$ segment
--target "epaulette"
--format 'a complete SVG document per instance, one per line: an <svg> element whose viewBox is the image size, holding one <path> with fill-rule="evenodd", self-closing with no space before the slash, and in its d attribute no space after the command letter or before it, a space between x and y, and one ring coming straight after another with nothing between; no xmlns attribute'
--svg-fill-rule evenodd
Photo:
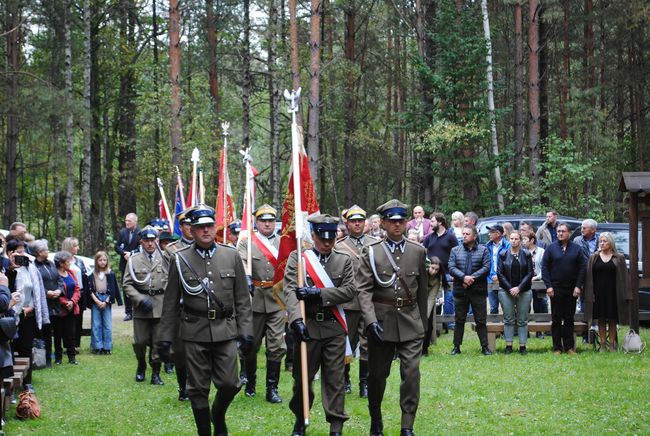
<svg viewBox="0 0 650 436"><path fill-rule="evenodd" d="M217 242L217 245L222 247L229 248L235 250L236 250L236 247L234 247L230 245L219 242Z"/></svg>
<svg viewBox="0 0 650 436"><path fill-rule="evenodd" d="M344 255L350 257L351 257L349 253L343 251L339 251L339 250L335 248L334 247L332 251L337 253L338 254Z"/></svg>
<svg viewBox="0 0 650 436"><path fill-rule="evenodd" d="M369 246L378 244L384 241L382 240L384 239L379 239L373 237L371 238L376 239L370 243Z"/></svg>
<svg viewBox="0 0 650 436"><path fill-rule="evenodd" d="M371 241L372 241L371 244L374 244L376 242L381 242L381 239L378 238L370 235L363 235L367 238Z"/></svg>
<svg viewBox="0 0 650 436"><path fill-rule="evenodd" d="M408 239L405 239L406 243L414 246L426 251L425 247L421 244L419 242L415 242Z"/></svg>

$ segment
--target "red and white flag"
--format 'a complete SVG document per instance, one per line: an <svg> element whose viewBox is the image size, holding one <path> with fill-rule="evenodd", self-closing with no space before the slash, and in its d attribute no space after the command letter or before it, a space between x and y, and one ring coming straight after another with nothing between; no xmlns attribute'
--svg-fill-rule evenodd
<svg viewBox="0 0 650 436"><path fill-rule="evenodd" d="M236 219L233 205L231 184L230 182L228 170L225 159L225 150L222 149L219 173L219 181L216 205L216 227L219 235L222 233L225 226L227 234L231 231L226 227Z"/></svg>
<svg viewBox="0 0 650 436"><path fill-rule="evenodd" d="M274 280L274 284L282 282L288 258L291 252L297 249L296 232L296 214L303 224L305 223L308 216L319 212L319 207L315 192L314 183L309 170L308 157L301 143L299 154L300 179L299 184L299 190L301 210L297 214L293 212L295 207L294 194L294 175L293 168L290 169L290 175L286 194L282 211L282 224L281 237L278 256L278 263L275 269ZM310 229L306 224L301 226L304 229Z"/></svg>
<svg viewBox="0 0 650 436"><path fill-rule="evenodd" d="M249 160L249 166L250 170L247 176L247 182L250 188L250 195L251 213L255 212L255 200L256 192L255 177L260 173L252 164L251 159L247 157ZM248 230L248 224L246 219L247 209L246 192L244 192L244 202L242 216L241 235L246 235Z"/></svg>

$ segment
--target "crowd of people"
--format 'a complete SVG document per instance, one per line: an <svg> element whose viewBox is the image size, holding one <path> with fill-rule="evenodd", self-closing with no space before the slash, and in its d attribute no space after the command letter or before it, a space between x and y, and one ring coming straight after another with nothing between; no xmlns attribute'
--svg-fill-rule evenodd
<svg viewBox="0 0 650 436"><path fill-rule="evenodd" d="M409 221L408 206L395 199L377 207L377 214L369 216L356 204L337 217L319 214L309 218L313 246L293 251L287 262L281 292L275 284L280 238L275 228L278 211L267 203L254 211L255 230L247 237L238 237L241 223L230 224L224 244L216 244L215 211L204 205L188 209L179 216L181 237L173 236L164 220L155 219L141 230L136 214L130 213L116 239L115 252L120 256L119 275L112 271L107 251L96 252L92 273L77 256L79 241L71 236L60 242L61 248L50 261L48 241L31 238L24 223L13 223L5 240L0 275L0 312L17 320L16 337L0 346L0 363L3 377L11 373L12 352L31 359L34 339L43 339L47 366L62 364L64 348L69 364L77 364L83 312L87 307L91 312L91 353L109 356L113 350L111 304L125 305L125 321L133 321L133 348L136 359L135 381L143 383L149 361L152 385L162 385L161 368L176 373L180 401L190 401L198 434L227 434L226 411L242 385L247 398L257 397L257 354L265 340L266 363L265 400L275 405L283 402L278 389L283 357L295 383L289 407L296 417L292 435L305 435L303 382L308 381L308 408L313 402L312 381L319 375L322 379L322 402L332 435L340 434L348 417L344 407L345 394L351 392L350 356L359 355L359 396L368 399L371 435L383 434L382 403L393 359L400 359L401 435L412 435L420 393L420 358L427 353L435 330L433 312L455 316L444 328L453 331L452 355L460 354L467 315L473 314L482 354L491 356L486 327L487 313L503 313L505 354L512 354L516 335L521 355L527 354L528 312L547 313L551 307L553 352L575 354L573 321L577 303L589 321L598 326L600 352L617 350L616 325L629 323L630 286L624 257L618 253L611 233L598 234L596 221L584 220L580 237L571 242L568 225L558 221L556 211L548 211L545 222L536 232L530 222L496 224L488 227L489 242L479 243L476 213L453 212L450 223L442 212L426 215L423 206L414 207ZM218 392L211 407L208 402L211 381ZM25 390L34 390L30 371L23 380ZM306 349L307 375L301 373ZM546 294L532 291L536 282Z"/></svg>

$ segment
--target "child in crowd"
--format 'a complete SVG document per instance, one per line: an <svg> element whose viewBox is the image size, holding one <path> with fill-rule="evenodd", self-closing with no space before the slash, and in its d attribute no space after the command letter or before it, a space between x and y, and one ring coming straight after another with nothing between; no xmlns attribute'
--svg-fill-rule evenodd
<svg viewBox="0 0 650 436"><path fill-rule="evenodd" d="M117 300L118 305L122 306L122 300L115 274L109 267L108 256L106 252L102 251L98 251L95 256L95 268L89 279L89 290L91 313L91 350L93 354L111 354L112 346L112 319L111 304Z"/></svg>
<svg viewBox="0 0 650 436"><path fill-rule="evenodd" d="M433 256L429 261L428 268L428 291L429 289L427 307L427 331L425 334L423 345L423 355L428 355L428 348L431 342L432 334L439 334L434 331L434 325L433 321L434 317L434 313L443 301L444 290L446 287L446 280L441 268L441 261L437 256Z"/></svg>

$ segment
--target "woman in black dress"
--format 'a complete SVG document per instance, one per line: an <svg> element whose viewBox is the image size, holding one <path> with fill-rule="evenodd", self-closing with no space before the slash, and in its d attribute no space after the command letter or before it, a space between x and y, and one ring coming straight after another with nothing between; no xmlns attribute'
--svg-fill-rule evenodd
<svg viewBox="0 0 650 436"><path fill-rule="evenodd" d="M585 290L585 313L588 320L597 320L598 324L600 344L599 351L605 352L607 335L609 329L609 351L615 351L617 344L617 324L629 324L629 303L631 299L631 290L629 284L629 277L624 256L616 251L615 243L611 233L605 232L599 236L599 248L590 258L588 263Z"/></svg>

